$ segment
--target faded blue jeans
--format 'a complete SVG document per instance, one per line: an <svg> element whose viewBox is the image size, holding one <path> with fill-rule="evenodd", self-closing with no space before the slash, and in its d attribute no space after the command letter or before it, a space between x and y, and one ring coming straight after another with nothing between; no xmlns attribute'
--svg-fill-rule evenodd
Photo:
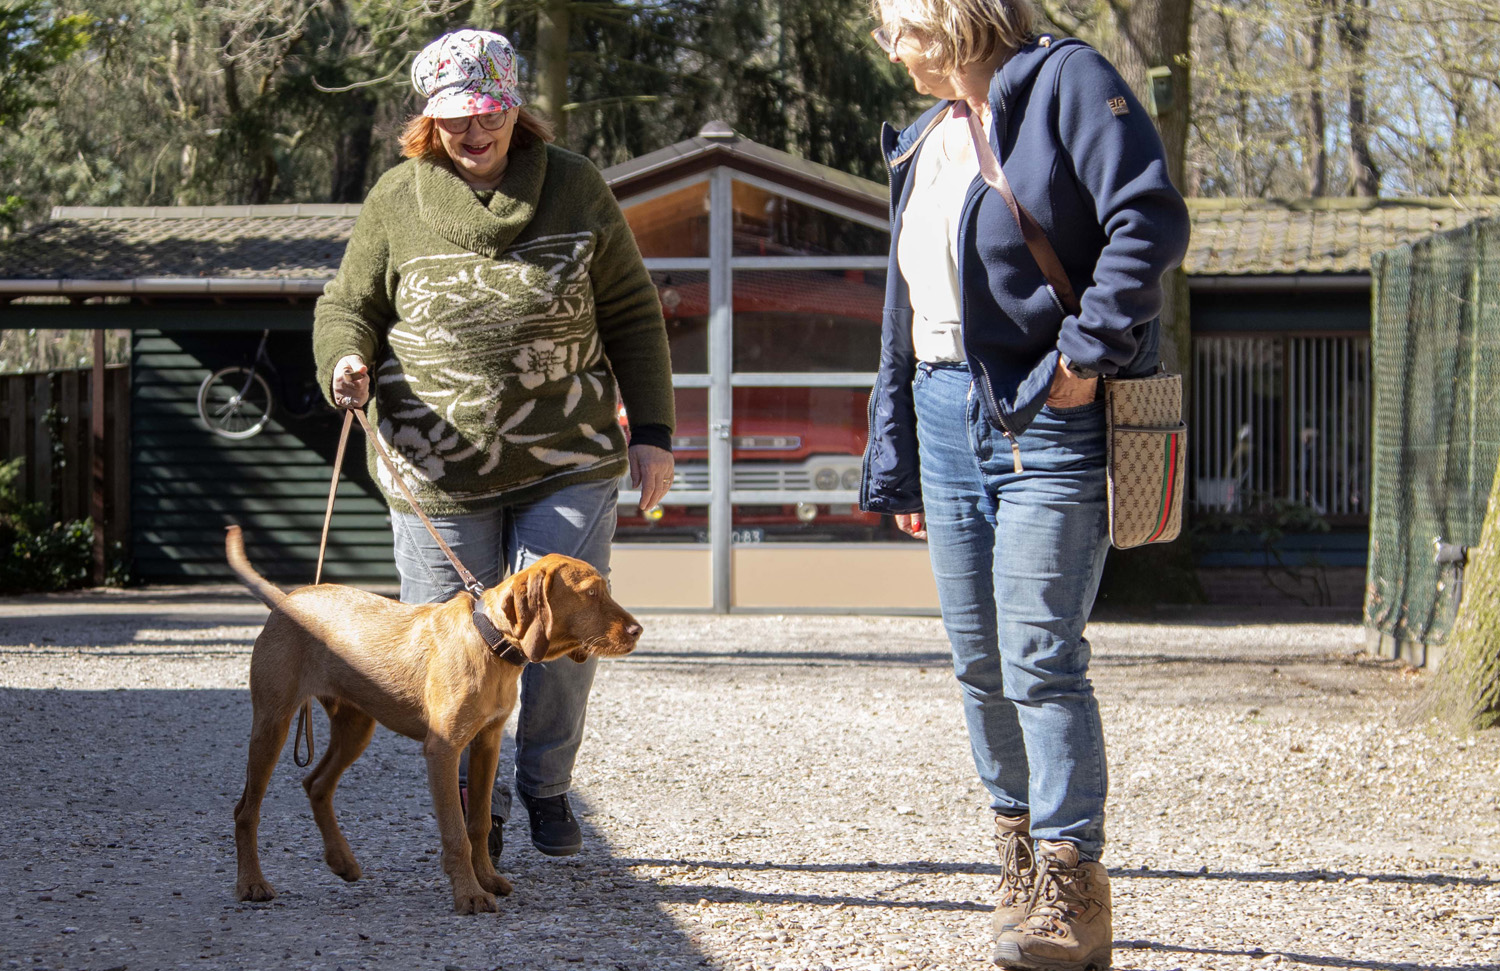
<svg viewBox="0 0 1500 971"><path fill-rule="evenodd" d="M976 765L995 812L1013 816L1030 811L1032 837L1077 842L1082 858L1098 861L1103 845L1107 776L1100 716L1088 673L1090 648L1082 633L1097 590L1108 546L1105 472L1106 446L1103 402L1059 410L1044 408L1018 440L1024 472L1016 473L1009 441L984 417L977 389L966 366L920 364L913 382L924 507L930 554Z"/></svg>
<svg viewBox="0 0 1500 971"><path fill-rule="evenodd" d="M457 556L486 588L550 553L561 553L586 561L608 578L610 550L616 524L618 479L570 485L533 502L481 513L429 518ZM586 708L598 658L581 663L566 657L543 664L527 664L522 673L515 732L515 786L531 797L549 797L567 792L584 729ZM392 511L396 563L401 579L401 601L418 604L449 600L464 588L455 570L416 515ZM511 814L511 788L501 771L497 773L491 812L505 819Z"/></svg>

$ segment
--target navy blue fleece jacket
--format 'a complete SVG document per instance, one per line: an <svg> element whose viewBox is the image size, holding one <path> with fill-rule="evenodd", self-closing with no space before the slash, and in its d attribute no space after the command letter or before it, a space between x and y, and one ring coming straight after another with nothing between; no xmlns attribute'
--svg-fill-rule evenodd
<svg viewBox="0 0 1500 971"><path fill-rule="evenodd" d="M976 176L965 197L959 225L959 271L964 349L989 422L1010 436L1021 435L1046 400L1060 352L1073 363L1108 375L1145 373L1156 367L1163 275L1181 263L1189 238L1187 205L1169 178L1163 145L1149 116L1111 64L1082 41L1042 38L1023 47L996 72L988 92L992 116L990 140L1015 195L1044 228L1080 299L1080 314L1068 314L1053 295L1002 197ZM920 511L921 499L911 386L916 364L911 337L912 313L908 285L894 259L918 146L952 104L941 101L899 135L888 123L882 131L882 148L890 165L892 232L880 368L870 402L870 436L864 459L861 508L886 514Z"/></svg>

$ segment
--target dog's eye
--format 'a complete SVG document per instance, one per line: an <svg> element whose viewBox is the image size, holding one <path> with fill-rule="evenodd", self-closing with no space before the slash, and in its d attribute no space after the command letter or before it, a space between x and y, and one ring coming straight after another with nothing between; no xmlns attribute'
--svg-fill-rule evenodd
<svg viewBox="0 0 1500 971"><path fill-rule="evenodd" d="M588 594L590 597L597 598L599 595L599 589L596 587L592 587L588 589Z"/></svg>

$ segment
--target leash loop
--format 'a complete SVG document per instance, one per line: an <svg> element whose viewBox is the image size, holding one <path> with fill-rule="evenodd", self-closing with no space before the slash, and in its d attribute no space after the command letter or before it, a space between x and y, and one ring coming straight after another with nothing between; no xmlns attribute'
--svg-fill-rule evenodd
<svg viewBox="0 0 1500 971"><path fill-rule="evenodd" d="M311 699L307 699L299 711L297 726L294 735L294 763L300 768L308 766L311 762L314 754L313 741L313 732L311 718ZM300 751L305 736L307 753L304 759L301 755Z"/></svg>

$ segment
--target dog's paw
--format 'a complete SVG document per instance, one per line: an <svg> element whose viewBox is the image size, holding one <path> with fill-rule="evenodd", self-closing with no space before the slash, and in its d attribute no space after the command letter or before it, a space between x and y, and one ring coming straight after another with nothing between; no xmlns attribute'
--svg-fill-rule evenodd
<svg viewBox="0 0 1500 971"><path fill-rule="evenodd" d="M497 905L494 895L487 892L482 891L475 893L455 893L454 900L454 909L456 914L476 914L497 911Z"/></svg>
<svg viewBox="0 0 1500 971"><path fill-rule="evenodd" d="M237 886L237 896L240 901L263 902L273 899L277 894L269 883L263 879L248 881Z"/></svg>
<svg viewBox="0 0 1500 971"><path fill-rule="evenodd" d="M353 882L359 880L362 876L361 868L353 856L347 852L338 853L330 850L325 853L325 861L332 872L346 881Z"/></svg>
<svg viewBox="0 0 1500 971"><path fill-rule="evenodd" d="M480 882L484 889L499 896L507 896L512 893L513 887L510 881L497 873L477 874Z"/></svg>

